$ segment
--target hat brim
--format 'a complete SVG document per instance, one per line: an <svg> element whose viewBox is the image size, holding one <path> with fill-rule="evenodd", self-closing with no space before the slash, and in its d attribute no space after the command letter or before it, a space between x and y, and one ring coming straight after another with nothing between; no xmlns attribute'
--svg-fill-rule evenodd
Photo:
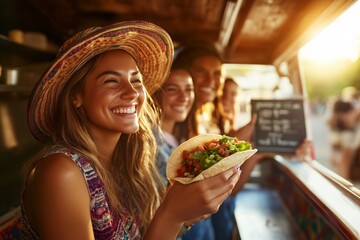
<svg viewBox="0 0 360 240"><path fill-rule="evenodd" d="M162 83L166 78L170 70L174 52L173 44L170 37L165 30L154 24L142 21L129 21L118 23L101 28L97 28L84 36L87 30L76 35L77 39L70 44L54 61L34 88L32 96L29 103L28 112L28 124L31 132L35 138L42 142L48 142L51 131L52 110L56 108L59 96L71 75L75 72L93 57L104 52L112 50L124 50L132 56L136 63L143 77L145 87L149 93L153 93Z"/></svg>

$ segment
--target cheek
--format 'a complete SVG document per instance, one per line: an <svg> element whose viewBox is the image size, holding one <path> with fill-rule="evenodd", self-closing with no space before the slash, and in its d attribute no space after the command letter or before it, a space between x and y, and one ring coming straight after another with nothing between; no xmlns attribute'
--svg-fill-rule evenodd
<svg viewBox="0 0 360 240"><path fill-rule="evenodd" d="M216 89L219 89L221 84L219 83L221 83L220 79L216 79L215 81L215 85Z"/></svg>
<svg viewBox="0 0 360 240"><path fill-rule="evenodd" d="M188 112L189 112L195 101L195 93L193 92L189 94L188 97Z"/></svg>
<svg viewBox="0 0 360 240"><path fill-rule="evenodd" d="M170 94L165 94L162 99L162 110L165 114L171 112L171 108L170 106L173 102L174 101L174 97L170 96Z"/></svg>
<svg viewBox="0 0 360 240"><path fill-rule="evenodd" d="M194 78L193 82L194 80L194 88L196 89L202 86L204 81L205 81L205 78L201 77L197 77L196 79Z"/></svg>
<svg viewBox="0 0 360 240"><path fill-rule="evenodd" d="M193 93L191 93L189 97L190 100L189 101L190 108L194 103L195 99L195 94Z"/></svg>
<svg viewBox="0 0 360 240"><path fill-rule="evenodd" d="M162 100L162 106L166 106L170 104L175 103L179 101L181 101L180 98L184 98L178 94L180 93L176 93L174 92L170 94L164 94Z"/></svg>
<svg viewBox="0 0 360 240"><path fill-rule="evenodd" d="M170 94L165 94L163 95L161 101L162 99L162 106L164 106L168 105L168 104L170 100L171 102L172 98Z"/></svg>
<svg viewBox="0 0 360 240"><path fill-rule="evenodd" d="M147 94L143 86L138 92L139 96L138 97L138 104L140 109L141 109L145 102L147 98Z"/></svg>
<svg viewBox="0 0 360 240"><path fill-rule="evenodd" d="M227 93L223 93L222 97L221 98L223 102L229 102L229 95Z"/></svg>
<svg viewBox="0 0 360 240"><path fill-rule="evenodd" d="M102 91L96 91L89 94L88 93L85 97L85 101L86 105L90 106L90 107L98 105L105 103L110 102L113 97L114 93L113 93L110 91L105 91L101 92Z"/></svg>

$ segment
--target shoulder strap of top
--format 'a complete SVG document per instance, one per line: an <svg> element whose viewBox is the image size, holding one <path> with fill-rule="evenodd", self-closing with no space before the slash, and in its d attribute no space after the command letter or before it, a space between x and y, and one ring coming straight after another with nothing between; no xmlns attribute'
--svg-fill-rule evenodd
<svg viewBox="0 0 360 240"><path fill-rule="evenodd" d="M76 153L70 149L60 146L54 146L46 155L57 153L62 153L66 155L72 159L78 166L83 174L87 184L90 195L92 198L98 192L100 188L103 189L103 183L96 172L88 159L82 155Z"/></svg>

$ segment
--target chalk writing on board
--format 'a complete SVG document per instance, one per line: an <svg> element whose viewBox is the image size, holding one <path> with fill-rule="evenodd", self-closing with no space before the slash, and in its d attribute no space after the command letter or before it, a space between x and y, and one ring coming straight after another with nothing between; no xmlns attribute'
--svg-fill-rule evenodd
<svg viewBox="0 0 360 240"><path fill-rule="evenodd" d="M257 114L257 120L254 132L254 140L256 148L264 152L295 152L297 147L306 137L306 130L304 112L303 103L303 99L283 99L279 100L251 100L252 112Z"/></svg>

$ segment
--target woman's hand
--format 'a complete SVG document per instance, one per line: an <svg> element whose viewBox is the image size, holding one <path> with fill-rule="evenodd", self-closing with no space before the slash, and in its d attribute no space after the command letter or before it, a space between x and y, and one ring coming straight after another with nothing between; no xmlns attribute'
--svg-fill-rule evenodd
<svg viewBox="0 0 360 240"><path fill-rule="evenodd" d="M212 214L216 212L221 204L230 194L240 176L240 171L238 167L234 167L226 171L213 177L189 184L182 184L175 182L169 189L164 200L164 204L171 204L171 211L175 217L180 221L185 221L197 218L207 214Z"/></svg>
<svg viewBox="0 0 360 240"><path fill-rule="evenodd" d="M210 214L217 212L220 206L231 193L240 176L240 168L236 166L214 176L203 180L188 184L183 184L176 182L171 186L169 188L164 198L163 202L158 209L146 235L146 239L151 239L156 236L162 236L162 239L170 239L175 238L177 234L184 222L189 223L193 223L205 218Z"/></svg>
<svg viewBox="0 0 360 240"><path fill-rule="evenodd" d="M297 157L301 159L307 160L308 159L313 159L313 155L312 153L313 149L313 145L312 141L305 139L297 148L295 153L296 157Z"/></svg>

